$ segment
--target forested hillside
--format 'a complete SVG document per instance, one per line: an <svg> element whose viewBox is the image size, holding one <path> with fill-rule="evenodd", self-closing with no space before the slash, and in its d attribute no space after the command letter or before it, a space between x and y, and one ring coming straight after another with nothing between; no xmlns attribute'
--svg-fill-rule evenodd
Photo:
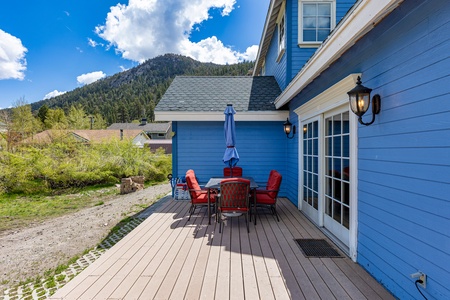
<svg viewBox="0 0 450 300"><path fill-rule="evenodd" d="M253 67L254 62L245 62L233 65L220 65L199 62L184 56L172 54L167 54L146 61L138 66L74 90L53 98L36 102L31 104L32 111L37 111L44 103L50 108L61 108L67 113L71 105L81 105L87 114L101 114L108 124L119 122L129 122L145 117L150 121L154 120L154 108L176 75L217 76L238 76L247 75Z"/></svg>

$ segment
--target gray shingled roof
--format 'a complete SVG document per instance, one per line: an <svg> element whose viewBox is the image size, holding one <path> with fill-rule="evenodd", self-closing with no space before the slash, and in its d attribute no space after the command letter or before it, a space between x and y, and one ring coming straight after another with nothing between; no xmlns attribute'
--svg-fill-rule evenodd
<svg viewBox="0 0 450 300"><path fill-rule="evenodd" d="M172 83L156 107L154 111L173 111L204 112L223 111L227 104L233 104L235 111L276 111L274 101L280 95L281 91L274 77L272 76L259 76L255 77L245 76L224 77L218 76L211 77L199 76L177 76Z"/></svg>
<svg viewBox="0 0 450 300"><path fill-rule="evenodd" d="M107 129L110 130L116 130L120 129L127 130L133 130L138 129L146 132L159 133L166 133L169 129L171 125L169 121L164 123L148 123L144 124L132 123L114 123L110 125Z"/></svg>

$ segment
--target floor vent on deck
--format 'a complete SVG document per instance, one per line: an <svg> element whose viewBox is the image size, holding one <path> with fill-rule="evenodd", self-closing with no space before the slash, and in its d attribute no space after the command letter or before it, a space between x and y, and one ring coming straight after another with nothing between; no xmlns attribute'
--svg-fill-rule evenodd
<svg viewBox="0 0 450 300"><path fill-rule="evenodd" d="M303 253L307 257L342 257L326 240L322 239L295 239Z"/></svg>

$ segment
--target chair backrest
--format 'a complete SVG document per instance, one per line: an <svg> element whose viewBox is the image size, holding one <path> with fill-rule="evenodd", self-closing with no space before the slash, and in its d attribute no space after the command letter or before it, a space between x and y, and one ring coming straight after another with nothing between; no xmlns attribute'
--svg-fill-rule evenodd
<svg viewBox="0 0 450 300"><path fill-rule="evenodd" d="M250 181L246 179L240 178L228 178L221 181L220 188L220 194L219 207L229 209L238 209L249 208Z"/></svg>
<svg viewBox="0 0 450 300"><path fill-rule="evenodd" d="M270 192L268 193L270 197L274 199L277 197L278 191L279 191L282 179L282 175L277 171L275 170L271 170L266 186L266 190L271 190L274 192Z"/></svg>
<svg viewBox="0 0 450 300"><path fill-rule="evenodd" d="M188 170L186 173L186 183L189 189L191 199L195 199L196 198L201 194L200 190L201 190L200 186L198 183L193 170Z"/></svg>
<svg viewBox="0 0 450 300"><path fill-rule="evenodd" d="M225 167L223 170L224 177L241 177L243 172L243 171L242 167L236 166L232 168L228 167Z"/></svg>

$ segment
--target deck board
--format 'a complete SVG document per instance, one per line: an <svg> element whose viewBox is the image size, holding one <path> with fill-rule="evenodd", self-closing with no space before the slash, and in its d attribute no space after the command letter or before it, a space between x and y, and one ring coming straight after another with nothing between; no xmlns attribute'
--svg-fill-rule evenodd
<svg viewBox="0 0 450 300"><path fill-rule="evenodd" d="M395 299L362 268L345 256L341 258L308 258L304 256L294 239L303 238L327 238L286 199L280 199L278 204L279 222L269 213L263 210L257 212L257 226L250 222L250 232L247 231L244 217L228 219L224 224L222 233L219 233L219 226L213 221L209 226L205 209L197 210L188 222L190 202L186 201L168 201L130 233L66 285L55 293L50 299L316 299Z"/></svg>

